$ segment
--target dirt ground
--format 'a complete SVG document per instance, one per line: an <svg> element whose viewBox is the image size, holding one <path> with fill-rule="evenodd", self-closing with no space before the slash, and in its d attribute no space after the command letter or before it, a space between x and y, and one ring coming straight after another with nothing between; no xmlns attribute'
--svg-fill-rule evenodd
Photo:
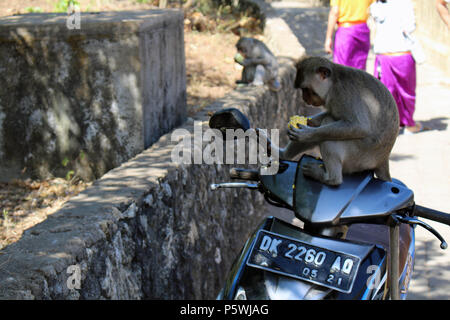
<svg viewBox="0 0 450 320"><path fill-rule="evenodd" d="M241 67L234 63L233 58L236 52L235 47L238 37L230 31L217 33L208 31L204 32L192 31L192 21L188 16L185 20L185 44L188 115L192 115L218 98L223 96L235 88L235 82L241 75ZM0 250L7 245L20 239L23 231L44 220L50 215L58 210L66 201L86 188L92 183L79 180L75 175L69 179L63 178L56 178L43 181L33 180L15 180L8 183L0 183ZM56 0L18 0L12 1L0 0L0 17L15 14L25 14L31 11L54 12ZM123 0L78 0L82 11L135 10L154 8L149 4Z"/></svg>
<svg viewBox="0 0 450 320"><path fill-rule="evenodd" d="M234 46L238 39L238 37L231 33L227 34L216 34L193 32L185 32L185 46L186 62L187 84L187 100L190 116L213 101L223 96L235 88L235 81L240 78L241 71L240 66L234 63L233 56L237 53Z"/></svg>

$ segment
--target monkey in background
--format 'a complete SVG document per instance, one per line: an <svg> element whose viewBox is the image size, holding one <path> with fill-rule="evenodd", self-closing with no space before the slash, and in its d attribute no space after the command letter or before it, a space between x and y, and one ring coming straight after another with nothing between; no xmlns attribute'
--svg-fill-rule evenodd
<svg viewBox="0 0 450 320"><path fill-rule="evenodd" d="M278 77L278 63L276 58L263 42L253 38L241 37L237 43L236 48L238 52L235 57L235 61L243 66L242 79L236 83L250 84L254 86L260 86L267 84L272 91L277 91L281 89L281 86Z"/></svg>
<svg viewBox="0 0 450 320"><path fill-rule="evenodd" d="M325 111L311 118L306 125L299 125L299 130L289 125L288 134L290 140L285 148L279 150L280 159L291 159L300 153L319 145L324 166L313 163L306 164L302 167L304 175L328 185L337 186L343 182L343 174L347 174L369 170L373 170L378 178L385 181L391 181L389 169L389 157L397 136L399 128L399 117L396 104L390 92L381 82L365 71L336 64L324 58L316 57L310 57L298 62L295 88L301 88L304 102L313 106L324 106Z"/></svg>

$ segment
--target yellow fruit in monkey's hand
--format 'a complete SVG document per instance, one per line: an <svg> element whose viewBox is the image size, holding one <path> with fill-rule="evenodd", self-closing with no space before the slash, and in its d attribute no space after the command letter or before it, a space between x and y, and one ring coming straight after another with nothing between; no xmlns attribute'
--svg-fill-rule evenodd
<svg viewBox="0 0 450 320"><path fill-rule="evenodd" d="M234 61L240 64L242 64L243 63L245 58L239 53L237 53L234 58Z"/></svg>
<svg viewBox="0 0 450 320"><path fill-rule="evenodd" d="M295 116L290 117L289 125L290 123L293 127L298 129L299 128L299 124L303 125L307 125L307 120L311 118L309 118L302 116L295 115Z"/></svg>

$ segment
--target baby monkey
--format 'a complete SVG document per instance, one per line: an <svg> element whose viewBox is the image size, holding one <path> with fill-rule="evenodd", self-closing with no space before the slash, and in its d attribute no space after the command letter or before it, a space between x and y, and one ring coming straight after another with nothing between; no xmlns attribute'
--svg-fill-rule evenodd
<svg viewBox="0 0 450 320"><path fill-rule="evenodd" d="M278 63L276 58L263 42L253 38L241 37L237 43L236 48L238 52L235 57L235 61L243 66L242 79L236 83L250 84L254 86L260 86L267 84L272 91L277 91L281 89L281 87L278 76Z"/></svg>
<svg viewBox="0 0 450 320"><path fill-rule="evenodd" d="M343 180L343 174L349 174L369 170L373 170L378 178L385 181L391 181L389 169L389 157L397 136L399 128L399 118L396 104L390 92L382 83L367 72L333 63L326 59L318 57L310 57L298 62L295 88L301 88L304 102L313 106L324 106L325 110L308 120L307 125L300 125L298 129L289 124L288 135L290 140L286 147L278 151L281 159L291 159L300 153L318 145L324 166L312 163L306 164L302 167L304 175L328 185L335 186L340 185Z"/></svg>

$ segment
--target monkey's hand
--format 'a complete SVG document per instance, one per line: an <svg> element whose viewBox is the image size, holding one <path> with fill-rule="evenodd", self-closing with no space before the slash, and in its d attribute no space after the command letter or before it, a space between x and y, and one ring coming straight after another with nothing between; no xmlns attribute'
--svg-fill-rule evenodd
<svg viewBox="0 0 450 320"><path fill-rule="evenodd" d="M323 119L329 115L329 113L325 111L315 115L308 119L307 125L311 126L312 127L319 127L322 123Z"/></svg>
<svg viewBox="0 0 450 320"><path fill-rule="evenodd" d="M315 129L306 125L298 124L298 129L289 124L289 128L287 133L290 140L293 141L301 143L307 143L311 142L312 138L313 138Z"/></svg>
<svg viewBox="0 0 450 320"><path fill-rule="evenodd" d="M245 58L242 63L243 66L259 65L265 66L269 65L269 61L267 59L261 58Z"/></svg>
<svg viewBox="0 0 450 320"><path fill-rule="evenodd" d="M242 62L240 64L245 67L252 65L252 63L251 59L246 58L240 61Z"/></svg>
<svg viewBox="0 0 450 320"><path fill-rule="evenodd" d="M311 126L312 127L319 127L321 125L322 119L314 118L308 118L307 125Z"/></svg>

